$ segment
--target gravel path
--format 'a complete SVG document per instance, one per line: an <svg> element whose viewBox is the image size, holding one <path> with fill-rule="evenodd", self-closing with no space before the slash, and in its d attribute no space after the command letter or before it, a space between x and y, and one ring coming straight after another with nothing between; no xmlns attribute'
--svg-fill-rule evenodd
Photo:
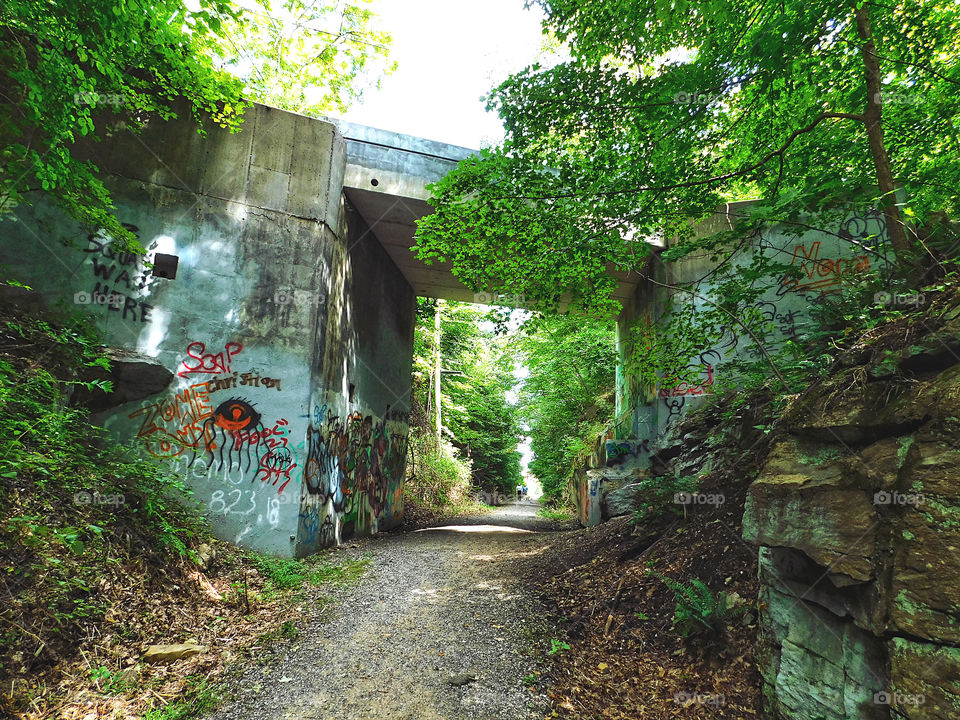
<svg viewBox="0 0 960 720"><path fill-rule="evenodd" d="M340 591L334 616L326 621L309 621L297 641L283 647L280 655L244 673L237 684L235 701L211 716L209 720L387 720L509 720L539 717L549 713L547 699L524 686L523 679L537 669L537 658L550 643L550 629L538 607L514 577L518 563L533 562L555 537L556 524L535 515L537 505L527 502L505 506L488 515L456 519L454 525L360 540L341 551L373 558L360 584Z"/></svg>

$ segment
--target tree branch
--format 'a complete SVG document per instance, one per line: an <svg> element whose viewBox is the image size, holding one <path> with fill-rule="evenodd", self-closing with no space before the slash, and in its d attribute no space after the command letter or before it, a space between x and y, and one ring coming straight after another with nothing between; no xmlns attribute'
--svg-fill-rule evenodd
<svg viewBox="0 0 960 720"><path fill-rule="evenodd" d="M562 199L583 196L611 196L649 192L658 192L709 185L744 176L760 168L772 159L783 155L799 136L812 132L819 124L828 119L842 119L864 121L864 115L836 112L824 112L819 115L809 124L792 132L785 142L776 150L770 152L757 162L735 171L709 178L659 186L642 186L638 188L600 191L584 193L571 192L546 195L507 195L494 198L498 200L514 199L535 200Z"/></svg>

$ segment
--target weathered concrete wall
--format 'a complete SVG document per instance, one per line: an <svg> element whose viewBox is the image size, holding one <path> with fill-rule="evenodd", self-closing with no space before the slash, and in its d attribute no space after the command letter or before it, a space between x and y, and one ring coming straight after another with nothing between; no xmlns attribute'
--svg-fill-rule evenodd
<svg viewBox="0 0 960 720"><path fill-rule="evenodd" d="M753 343L732 321L717 344L705 344L699 356L685 369L684 376L699 375L698 381L665 379L656 387L643 387L628 369L627 356L639 352L632 342L638 325L655 322L667 312L668 302L702 307L711 285L710 274L718 262L702 251L667 264L654 253L648 269L652 282L641 283L618 319L618 347L621 359L617 372L616 417L603 441L611 448L598 454L575 477L571 495L576 499L582 523L591 525L623 510L624 504L615 498L616 508L608 507L607 496L649 473L652 455L676 453L683 440L672 433L686 412L700 404L732 360L748 357ZM883 243L884 232L881 216L848 216L829 221L825 231L811 230L798 234L783 225L765 226L755 238L744 239L742 246L727 248L728 264L746 266L758 251L777 262L801 269L799 279L787 274L755 303L756 309L774 326L774 335L767 340L773 347L800 334L812 324L810 309L825 294L839 287L840 274L863 272L872 267L886 265L884 251L874 251L869 246ZM723 208L696 228L696 235L702 237L729 229L737 217L749 211L750 203L736 203ZM683 287L693 293L667 289L662 286Z"/></svg>
<svg viewBox="0 0 960 720"><path fill-rule="evenodd" d="M311 389L311 411L307 436L303 492L300 505L297 555L303 555L359 532L377 532L393 528L402 517L416 296L357 213L347 212L349 244L336 249L350 260L333 264L342 271L327 304L327 316L318 319L315 377Z"/></svg>
<svg viewBox="0 0 960 720"><path fill-rule="evenodd" d="M840 275L860 273L886 264L884 251L874 252L865 246L886 242L881 215L853 216L827 221L825 231L810 230L798 235L782 224L764 227L756 237L745 241L747 246L733 253L728 263L735 266L748 266L756 252L762 252L773 261L801 269L799 279L785 274L776 286L756 301L755 308L775 327L776 333L766 340L775 347L781 340L794 339L811 325L810 308L826 294L840 287ZM697 406L732 359L746 357L752 345L750 340L732 320L720 341L704 348L702 354L687 368L700 374L700 382L672 382L666 378L652 393L633 386L631 396L618 399L621 412L633 413L631 426L636 437L650 438L653 447L661 447L670 440L669 429L687 410ZM710 273L717 264L705 251L688 256L679 262L662 265L657 280L670 285L684 287L701 296L711 288ZM662 314L667 295L672 295L674 302L691 303L703 308L705 302L687 293L640 287L635 305L620 316L617 326L621 335L629 336L631 327L638 322L655 320ZM732 227L730 222L749 211L750 202L731 205L697 228L697 235L704 236ZM655 418L655 430L650 419L651 409ZM810 219L809 225L817 225L818 221Z"/></svg>
<svg viewBox="0 0 960 720"><path fill-rule="evenodd" d="M310 504L316 419L324 402L345 419L348 411L390 422L393 435L405 438L413 316L412 290L370 234L353 222L342 194L346 144L331 124L262 106L252 107L237 135L209 125L204 139L189 119L157 124L137 138L124 131L96 149L96 159L116 200L118 217L132 228L148 251L146 258L115 252L109 239L66 220L41 199L1 225L3 264L50 302L74 303L91 312L109 344L158 361L175 375L169 389L144 399L102 411L100 421L120 438L132 440L188 483L219 537L279 555L308 552L338 537L339 531L321 537L302 521L302 507ZM338 490L358 507L350 530L367 533L388 526L402 514L395 468L406 444L395 440L390 473L379 472L357 484L359 476L340 477ZM159 262L158 253L178 258L175 279L156 277L143 262ZM360 434L361 452L372 453L375 437Z"/></svg>

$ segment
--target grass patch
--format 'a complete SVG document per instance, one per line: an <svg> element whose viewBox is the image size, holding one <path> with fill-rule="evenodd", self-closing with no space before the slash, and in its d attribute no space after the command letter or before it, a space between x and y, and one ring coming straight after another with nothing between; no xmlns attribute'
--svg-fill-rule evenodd
<svg viewBox="0 0 960 720"><path fill-rule="evenodd" d="M148 711L142 716L142 720L187 720L212 711L218 707L224 699L215 685L202 676L195 676L187 679L185 695L160 708L156 708Z"/></svg>
<svg viewBox="0 0 960 720"><path fill-rule="evenodd" d="M314 586L325 586L334 585L347 586L356 584L365 572L372 559L370 554L366 553L362 557L354 559L345 559L337 563L327 554L319 554L306 559L304 563L311 567L307 580Z"/></svg>
<svg viewBox="0 0 960 720"><path fill-rule="evenodd" d="M491 512L498 508L495 507L469 497L456 503L449 505L444 508L444 513L452 515L461 515L484 514Z"/></svg>
<svg viewBox="0 0 960 720"><path fill-rule="evenodd" d="M346 585L355 584L363 574L371 559L370 555L366 554L360 558L335 558L336 550L330 550L302 559L281 558L249 552L247 556L250 565L256 569L265 580L265 585L261 594L265 596L287 591L302 589L306 583L313 586L330 585Z"/></svg>
<svg viewBox="0 0 960 720"><path fill-rule="evenodd" d="M560 522L572 520L574 516L572 510L563 507L557 508L553 508L546 506L538 508L537 515L540 517Z"/></svg>

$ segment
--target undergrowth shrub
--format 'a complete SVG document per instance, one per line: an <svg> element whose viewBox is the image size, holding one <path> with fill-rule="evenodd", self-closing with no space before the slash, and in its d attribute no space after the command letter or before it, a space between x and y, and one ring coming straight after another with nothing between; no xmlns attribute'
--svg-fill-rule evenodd
<svg viewBox="0 0 960 720"><path fill-rule="evenodd" d="M472 495L471 478L471 467L469 462L457 457L456 451L450 443L444 440L438 444L434 436L428 433L411 432L408 462L409 471L405 487L406 496L422 504L431 507L438 507L461 504Z"/></svg>
<svg viewBox="0 0 960 720"><path fill-rule="evenodd" d="M0 663L5 670L23 672L54 662L101 623L112 602L99 589L111 578L151 564L154 576L175 573L176 560L190 554L189 547L196 535L209 536L199 515L184 502L187 488L152 462L138 456L136 451L113 442L104 430L90 424L87 410L69 405L72 389L110 391L109 383L81 379L85 367L110 368L95 333L81 319L60 320L14 312L0 306L0 563L7 599L0 607Z"/></svg>
<svg viewBox="0 0 960 720"><path fill-rule="evenodd" d="M634 516L633 520L635 524L652 520L669 513L682 514L683 506L675 501L676 495L682 493L697 492L698 486L695 476L664 475L650 477L638 481L638 487L635 496Z"/></svg>

